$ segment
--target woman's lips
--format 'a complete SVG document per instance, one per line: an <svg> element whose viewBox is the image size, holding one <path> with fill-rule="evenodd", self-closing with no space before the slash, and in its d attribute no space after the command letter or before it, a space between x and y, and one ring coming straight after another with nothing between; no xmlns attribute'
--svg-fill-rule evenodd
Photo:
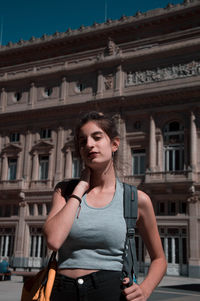
<svg viewBox="0 0 200 301"><path fill-rule="evenodd" d="M98 153L96 152L90 152L88 155L89 158L92 159L90 158L95 158L96 157Z"/></svg>

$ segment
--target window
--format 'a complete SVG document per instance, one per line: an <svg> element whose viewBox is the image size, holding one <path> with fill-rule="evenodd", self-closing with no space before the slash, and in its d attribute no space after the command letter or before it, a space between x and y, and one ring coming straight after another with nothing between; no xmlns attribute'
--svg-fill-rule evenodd
<svg viewBox="0 0 200 301"><path fill-rule="evenodd" d="M157 205L157 215L165 215L165 203L163 202L158 202Z"/></svg>
<svg viewBox="0 0 200 301"><path fill-rule="evenodd" d="M177 213L176 206L176 202L172 201L169 201L168 204L168 214L171 215L176 215Z"/></svg>
<svg viewBox="0 0 200 301"><path fill-rule="evenodd" d="M42 228L36 227L30 227L30 257L35 257L40 258L45 257L47 252L47 248L45 242L45 240L42 233Z"/></svg>
<svg viewBox="0 0 200 301"><path fill-rule="evenodd" d="M13 210L12 215L17 216L19 215L19 206L17 205L13 205Z"/></svg>
<svg viewBox="0 0 200 301"><path fill-rule="evenodd" d="M188 213L187 212L187 202L185 201L180 201L179 204L179 213L184 214Z"/></svg>
<svg viewBox="0 0 200 301"><path fill-rule="evenodd" d="M51 203L46 203L47 216L49 214L51 207Z"/></svg>
<svg viewBox="0 0 200 301"><path fill-rule="evenodd" d="M51 88L45 88L44 91L44 97L50 97L51 96L53 92L53 88L49 87Z"/></svg>
<svg viewBox="0 0 200 301"><path fill-rule="evenodd" d="M50 139L51 137L51 129L41 129L40 134L40 138L43 139Z"/></svg>
<svg viewBox="0 0 200 301"><path fill-rule="evenodd" d="M83 92L86 87L86 86L83 82L80 82L76 83L76 92L80 93Z"/></svg>
<svg viewBox="0 0 200 301"><path fill-rule="evenodd" d="M5 205L1 205L0 208L0 217L7 217L14 216L18 216L19 212L19 206L14 204L15 205L7 204Z"/></svg>
<svg viewBox="0 0 200 301"><path fill-rule="evenodd" d="M42 215L43 211L42 204L38 204L38 215Z"/></svg>
<svg viewBox="0 0 200 301"><path fill-rule="evenodd" d="M30 216L34 216L34 204L30 203L29 204L29 214Z"/></svg>
<svg viewBox="0 0 200 301"><path fill-rule="evenodd" d="M20 140L20 134L18 133L11 133L10 136L10 142L19 142Z"/></svg>
<svg viewBox="0 0 200 301"><path fill-rule="evenodd" d="M184 168L184 130L183 125L182 125L178 122L171 122L164 127L164 155L165 171L176 171L183 170Z"/></svg>
<svg viewBox="0 0 200 301"><path fill-rule="evenodd" d="M48 179L48 175L49 161L49 156L39 156L39 180L46 180Z"/></svg>
<svg viewBox="0 0 200 301"><path fill-rule="evenodd" d="M17 162L17 159L13 158L8 158L8 180L16 180Z"/></svg>
<svg viewBox="0 0 200 301"><path fill-rule="evenodd" d="M11 205L5 205L5 211L4 216L6 217L10 217L11 215Z"/></svg>
<svg viewBox="0 0 200 301"><path fill-rule="evenodd" d="M143 175L145 174L146 166L146 155L145 150L141 149L143 150L132 150L132 165L133 175Z"/></svg>
<svg viewBox="0 0 200 301"><path fill-rule="evenodd" d="M20 101L22 97L22 93L20 92L16 92L15 94L14 92L13 101L15 102L19 102Z"/></svg>
<svg viewBox="0 0 200 301"><path fill-rule="evenodd" d="M80 159L77 157L72 153L72 176L73 178L77 178L80 177L81 166Z"/></svg>
<svg viewBox="0 0 200 301"><path fill-rule="evenodd" d="M13 255L14 247L14 246L15 228L0 228L0 257L9 257Z"/></svg>

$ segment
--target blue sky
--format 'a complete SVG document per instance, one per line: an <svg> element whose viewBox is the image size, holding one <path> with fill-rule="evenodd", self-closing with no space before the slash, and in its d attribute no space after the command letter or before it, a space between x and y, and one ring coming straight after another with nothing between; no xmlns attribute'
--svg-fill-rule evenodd
<svg viewBox="0 0 200 301"><path fill-rule="evenodd" d="M0 43L5 46L10 40L14 43L19 41L21 39L28 40L33 36L40 37L44 34L51 35L57 31L64 32L69 28L74 29L78 28L82 25L89 26L95 22L102 23L105 21L105 17L115 20L120 18L124 14L128 16L134 15L139 10L142 12L160 7L165 7L169 2L174 4L183 3L183 0L103 0L69 0L6 0L0 0L0 20L1 24L0 37Z"/></svg>

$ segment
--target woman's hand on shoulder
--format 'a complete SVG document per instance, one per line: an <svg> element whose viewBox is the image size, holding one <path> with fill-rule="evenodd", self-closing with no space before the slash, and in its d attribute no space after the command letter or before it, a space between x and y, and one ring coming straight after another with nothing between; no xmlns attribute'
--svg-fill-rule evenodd
<svg viewBox="0 0 200 301"><path fill-rule="evenodd" d="M90 181L91 171L89 167L84 168L81 174L80 180L76 187L75 188L74 192L75 194L78 190L78 194L80 194L81 192L82 195L89 190L90 186Z"/></svg>

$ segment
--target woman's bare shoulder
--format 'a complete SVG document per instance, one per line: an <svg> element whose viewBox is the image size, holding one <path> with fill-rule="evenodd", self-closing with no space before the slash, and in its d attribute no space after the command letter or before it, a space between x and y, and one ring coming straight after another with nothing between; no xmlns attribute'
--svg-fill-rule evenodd
<svg viewBox="0 0 200 301"><path fill-rule="evenodd" d="M140 217L144 217L143 218L148 215L151 214L153 214L153 209L152 202L149 196L144 192L140 190L138 190L138 220Z"/></svg>
<svg viewBox="0 0 200 301"><path fill-rule="evenodd" d="M138 190L138 206L141 207L142 207L149 204L150 202L151 204L151 200L149 196L144 192L140 190Z"/></svg>

